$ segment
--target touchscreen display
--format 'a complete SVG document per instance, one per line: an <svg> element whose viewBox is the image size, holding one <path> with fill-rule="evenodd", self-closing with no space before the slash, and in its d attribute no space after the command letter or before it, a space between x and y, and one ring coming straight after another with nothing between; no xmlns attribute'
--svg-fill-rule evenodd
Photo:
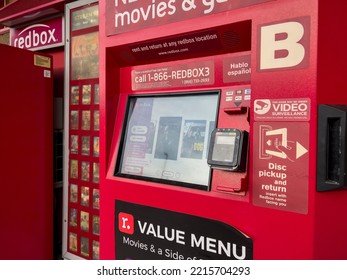
<svg viewBox="0 0 347 280"><path fill-rule="evenodd" d="M115 174L119 176L134 177L138 179L159 181L196 188L207 189L209 185L210 169L207 163L207 152L209 144L210 135L215 126L219 96L219 92L215 91L196 94L174 95L130 96L128 102L128 114L126 120L121 156Z"/></svg>

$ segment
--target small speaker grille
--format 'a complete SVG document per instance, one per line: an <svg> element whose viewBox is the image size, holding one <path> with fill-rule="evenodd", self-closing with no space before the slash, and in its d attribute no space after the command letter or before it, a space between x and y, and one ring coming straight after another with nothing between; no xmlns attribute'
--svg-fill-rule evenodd
<svg viewBox="0 0 347 280"><path fill-rule="evenodd" d="M240 44L241 39L238 33L237 33L233 31L227 31L222 34L222 40L223 44L227 46L228 47L233 48L239 44Z"/></svg>

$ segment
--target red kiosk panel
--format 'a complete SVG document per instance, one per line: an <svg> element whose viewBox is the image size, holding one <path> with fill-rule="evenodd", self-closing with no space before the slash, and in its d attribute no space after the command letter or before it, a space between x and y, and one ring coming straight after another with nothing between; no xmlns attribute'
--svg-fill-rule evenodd
<svg viewBox="0 0 347 280"><path fill-rule="evenodd" d="M0 254L0 259L53 259L53 140L53 102L52 61L51 57L11 47L0 45L0 54L2 65L0 77L1 81L1 100L0 121L2 154L0 158L1 172L0 181L2 198L0 215L2 223L2 228L0 232L0 240L2 240L2 248Z"/></svg>
<svg viewBox="0 0 347 280"><path fill-rule="evenodd" d="M345 218L347 194L346 190L336 190L325 193L317 191L316 184L318 105L324 103L346 104L343 83L344 77L341 62L347 57L341 46L346 46L347 40L332 29L345 25L342 9L325 1L311 0L241 1L212 1L217 8L203 14L195 14L187 5L172 1L162 2L161 18L138 19L143 25L129 20L118 30L119 18L138 14L148 8L148 1L100 1L100 9L107 17L100 19L101 35L100 42L102 74L100 78L101 105L100 168L101 219L100 250L102 259L126 258L151 259L188 259L192 256L201 258L201 249L209 248L203 258L217 259L233 257L237 259L303 259L346 258L347 238L347 223ZM203 92L220 91L220 97L217 112L216 126L221 133L234 132L234 137L217 139L222 145L239 135L249 135L245 169L212 168L210 186L205 189L182 188L178 185L115 176L114 171L124 141L122 130L128 121L125 108L128 97L179 93L184 96L192 92ZM224 224L236 234L232 240L217 234L216 222ZM193 68L209 68L209 73L202 77L173 76L172 73L193 73ZM177 233L175 241L166 235L166 242L161 241L162 229ZM200 229L195 217L204 219L209 230ZM178 13L187 8L184 18L171 18L169 13ZM239 247L237 252L214 250L214 248ZM197 5L197 13L204 11L203 2L189 1ZM153 255L143 252L151 243L154 247ZM168 255L160 255L161 249L168 249ZM330 73L336 64L340 72ZM178 243L173 252L170 241ZM229 3L242 3L246 5L227 6ZM328 46L327 41L336 43L336 47ZM133 248L137 240L141 248ZM330 146L336 150L338 142ZM157 135L165 135L157 129Z"/></svg>

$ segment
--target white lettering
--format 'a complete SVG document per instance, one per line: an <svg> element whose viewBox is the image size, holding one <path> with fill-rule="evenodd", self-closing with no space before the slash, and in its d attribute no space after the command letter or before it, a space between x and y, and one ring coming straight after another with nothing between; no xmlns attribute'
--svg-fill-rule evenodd
<svg viewBox="0 0 347 280"><path fill-rule="evenodd" d="M269 163L269 165L268 166L270 170L281 170L285 171L287 170L287 166L285 165L280 165L276 163Z"/></svg>
<svg viewBox="0 0 347 280"><path fill-rule="evenodd" d="M14 46L20 48L25 49L29 49L44 45L55 43L57 40L55 36L56 29L49 29L45 31L30 30L31 29L35 28L35 26L26 29L21 32L18 37L14 41ZM42 27L49 28L51 28L49 26L45 25Z"/></svg>
<svg viewBox="0 0 347 280"><path fill-rule="evenodd" d="M127 228L126 225L127 220L128 222L128 218L122 217L122 228L125 228L123 229Z"/></svg>
<svg viewBox="0 0 347 280"><path fill-rule="evenodd" d="M201 77L209 77L210 73L210 68L208 67L203 67L199 68L185 69L173 71L171 73L171 78L174 79L196 78Z"/></svg>
<svg viewBox="0 0 347 280"><path fill-rule="evenodd" d="M261 29L260 56L260 69L267 69L284 68L296 66L300 64L305 57L305 49L303 45L298 42L303 38L304 32L304 28L302 24L298 22L284 22L286 23L274 24L276 25L263 26ZM279 57L275 57L278 52L286 53L286 55ZM276 37L284 34L283 39L279 40Z"/></svg>
<svg viewBox="0 0 347 280"><path fill-rule="evenodd" d="M215 5L215 1L217 3L221 3L229 1L227 0L204 0L202 1L205 6L209 8L205 10L204 13L205 14L211 13L214 9Z"/></svg>
<svg viewBox="0 0 347 280"><path fill-rule="evenodd" d="M171 0L167 2L161 2L157 4L154 0L151 4L146 7L135 8L130 11L126 10L126 11L115 13L115 27L120 27L133 24L136 24L143 21L145 22L150 19L154 19L158 17L161 18L167 15L172 15L176 12L175 1L177 0ZM138 0L122 0L123 5L134 2ZM115 0L115 4L116 8L119 4L119 1Z"/></svg>
<svg viewBox="0 0 347 280"><path fill-rule="evenodd" d="M138 240L137 241L133 240L128 237L123 236L123 244L127 244L129 246L135 247L140 249L143 250L147 251L148 249L148 245L143 243Z"/></svg>
<svg viewBox="0 0 347 280"><path fill-rule="evenodd" d="M220 255L225 255L228 257L233 257L236 259L241 260L246 258L246 247L242 246L241 247L241 251L239 255L238 253L239 251L236 244L228 242L225 243L221 240L219 240L212 238L202 236L198 237L193 234L192 232L191 237L191 244L190 244L192 248L196 247L208 252L213 253Z"/></svg>
<svg viewBox="0 0 347 280"><path fill-rule="evenodd" d="M125 6L128 2L128 4L133 2L137 2L139 0L121 0L121 1ZM115 0L115 6L118 7L119 5L119 0Z"/></svg>
<svg viewBox="0 0 347 280"><path fill-rule="evenodd" d="M287 188L285 187L278 186L270 184L268 185L262 184L262 190L268 190L272 191L285 192L287 191Z"/></svg>
<svg viewBox="0 0 347 280"><path fill-rule="evenodd" d="M304 112L308 110L307 104L302 103L298 104L297 103L289 104L285 103L282 103L278 104L273 104L273 107L275 111L283 111L287 112L289 111L296 112L301 111L299 112Z"/></svg>
<svg viewBox="0 0 347 280"><path fill-rule="evenodd" d="M160 225L155 226L151 223L149 224L146 222L142 223L139 219L138 223L140 231L142 234L151 235L154 237L172 242L175 242L179 244L185 245L185 232L183 231L174 229L170 229L167 227L162 228Z"/></svg>

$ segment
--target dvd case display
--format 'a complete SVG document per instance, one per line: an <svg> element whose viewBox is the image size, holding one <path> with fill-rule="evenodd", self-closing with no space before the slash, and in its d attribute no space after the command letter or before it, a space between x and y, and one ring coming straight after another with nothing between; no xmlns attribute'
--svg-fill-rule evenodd
<svg viewBox="0 0 347 280"><path fill-rule="evenodd" d="M83 186L81 188L81 205L84 206L88 207L89 205L89 187Z"/></svg>
<svg viewBox="0 0 347 280"><path fill-rule="evenodd" d="M93 189L93 209L99 209L100 205L100 200L99 189Z"/></svg>
<svg viewBox="0 0 347 280"><path fill-rule="evenodd" d="M73 105L78 105L79 103L79 88L78 86L74 86L72 87L71 88L71 95L70 104Z"/></svg>
<svg viewBox="0 0 347 280"><path fill-rule="evenodd" d="M78 135L70 135L70 153L75 154L79 153L78 152Z"/></svg>
<svg viewBox="0 0 347 280"><path fill-rule="evenodd" d="M70 160L70 178L76 178L74 179L78 178L78 160Z"/></svg>
<svg viewBox="0 0 347 280"><path fill-rule="evenodd" d="M82 113L82 125L81 129L84 130L90 130L90 119L91 115L89 110L83 110Z"/></svg>
<svg viewBox="0 0 347 280"><path fill-rule="evenodd" d="M100 203L99 186L99 111L100 91L99 87L98 28L98 2L94 2L85 6L82 3L70 11L68 20L72 29L67 28L70 39L70 51L68 55L69 63L68 93L69 95L67 107L69 119L67 132L69 141L67 154L68 162L68 178L66 183L68 187L68 198L66 202L67 214L66 232L65 237L67 241L66 252L67 258L71 259L75 257L87 259L99 259L99 207Z"/></svg>
<svg viewBox="0 0 347 280"><path fill-rule="evenodd" d="M97 136L96 135L93 139L93 153L94 157L99 157L99 137Z"/></svg>
<svg viewBox="0 0 347 280"><path fill-rule="evenodd" d="M70 226L75 227L77 227L77 209L73 208L71 208L70 211L70 217L69 222Z"/></svg>
<svg viewBox="0 0 347 280"><path fill-rule="evenodd" d="M93 231L93 234L98 235L100 234L100 219L99 215L93 215L93 223L92 227Z"/></svg>
<svg viewBox="0 0 347 280"><path fill-rule="evenodd" d="M78 186L75 184L70 184L70 203L77 203L78 199Z"/></svg>
<svg viewBox="0 0 347 280"><path fill-rule="evenodd" d="M88 257L89 255L89 238L82 236L81 239L80 243L80 247L81 255Z"/></svg>
<svg viewBox="0 0 347 280"><path fill-rule="evenodd" d="M89 232L89 214L90 216L89 212L84 211L80 211L80 228L82 231Z"/></svg>
<svg viewBox="0 0 347 280"><path fill-rule="evenodd" d="M81 154L84 155L88 156L90 153L90 136L82 136L81 139L82 137L81 142L82 140Z"/></svg>
<svg viewBox="0 0 347 280"><path fill-rule="evenodd" d="M75 233L69 232L69 250L75 252L77 252L77 234Z"/></svg>
<svg viewBox="0 0 347 280"><path fill-rule="evenodd" d="M82 104L85 105L89 105L91 102L91 86L90 84L88 85L83 85L82 90Z"/></svg>
<svg viewBox="0 0 347 280"><path fill-rule="evenodd" d="M99 84L95 84L94 87L94 104L98 105L99 103Z"/></svg>
<svg viewBox="0 0 347 280"><path fill-rule="evenodd" d="M99 131L99 122L100 124L99 115L99 110L95 110L94 113L94 131Z"/></svg>
<svg viewBox="0 0 347 280"><path fill-rule="evenodd" d="M71 111L70 122L70 129L76 130L79 129L79 111L75 110L73 110Z"/></svg>

